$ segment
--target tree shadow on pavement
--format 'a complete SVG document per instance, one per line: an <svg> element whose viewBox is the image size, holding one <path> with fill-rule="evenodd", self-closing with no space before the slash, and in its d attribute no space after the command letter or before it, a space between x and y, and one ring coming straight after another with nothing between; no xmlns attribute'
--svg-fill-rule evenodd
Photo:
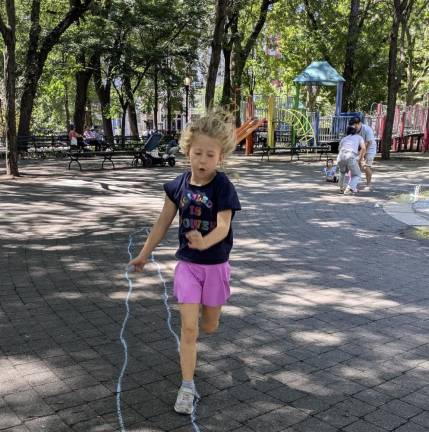
<svg viewBox="0 0 429 432"><path fill-rule="evenodd" d="M221 327L216 335L201 337L196 383L203 397L196 412L201 430L227 430L286 431L340 430L350 424L379 426L384 419L418 429L423 423L422 411L427 410L428 337L429 323L426 262L428 247L399 235L404 226L388 216L375 204L392 189L391 180L381 180L379 196L343 197L319 178L318 164L258 164L252 161L231 168L240 174L235 180L243 208L235 217L235 248L232 257L232 299L224 309ZM0 217L1 276L0 287L0 383L2 390L0 408L5 412L0 423L4 430L22 423L29 430L54 430L99 431L119 430L116 403L116 385L125 356L118 336L123 324L128 286L124 273L128 257L129 234L154 222L163 200L160 184L177 174L178 170L149 172L133 170L117 173L89 174L84 178L26 179L24 185L9 181L0 185L5 210ZM143 275L135 275L126 335L129 358L121 393L122 412L127 431L191 431L189 417L177 416L172 410L179 380L179 364L175 340L168 330L160 280L152 263ZM173 228L155 255L170 290L173 269L176 234ZM173 302L172 328L179 328L177 309ZM135 233L135 244L143 244L144 232Z"/></svg>

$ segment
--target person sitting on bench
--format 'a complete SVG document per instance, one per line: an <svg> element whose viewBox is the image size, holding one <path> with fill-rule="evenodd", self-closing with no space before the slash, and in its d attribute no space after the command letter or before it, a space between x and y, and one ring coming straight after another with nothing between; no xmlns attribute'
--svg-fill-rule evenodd
<svg viewBox="0 0 429 432"><path fill-rule="evenodd" d="M84 149L85 145L82 135L75 130L75 126L74 125L70 125L70 130L68 134L68 137L70 141L70 146L73 150L73 148L80 149L78 150Z"/></svg>

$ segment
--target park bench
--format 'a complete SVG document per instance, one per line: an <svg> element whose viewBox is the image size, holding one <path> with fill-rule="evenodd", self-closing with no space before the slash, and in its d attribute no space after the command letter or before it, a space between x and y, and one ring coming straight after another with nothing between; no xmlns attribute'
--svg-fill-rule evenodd
<svg viewBox="0 0 429 432"><path fill-rule="evenodd" d="M131 159L131 166L136 167L140 164L144 166L144 158L142 144L140 144L133 147L130 146L124 150L112 148L108 148L104 150L96 151L81 149L78 150L74 149L66 153L69 158L68 170L70 169L72 164L75 163L79 166L79 170L82 171L82 167L81 160L93 160L102 159L101 168L104 169L104 163L109 162L114 170L115 166L113 159Z"/></svg>
<svg viewBox="0 0 429 432"><path fill-rule="evenodd" d="M113 168L115 168L115 165L113 161L113 157L119 157L123 158L128 156L132 157L131 166L137 166L140 159L139 152L123 151L119 150L107 149L108 150L97 151L75 150L70 150L67 154L69 160L68 169L70 170L72 163L77 163L81 172L82 168L81 160L94 160L100 158L102 158L101 168L104 169L105 162L110 162Z"/></svg>
<svg viewBox="0 0 429 432"><path fill-rule="evenodd" d="M319 160L321 161L324 154L328 160L328 155L331 150L330 145L324 144L322 145L298 145L294 147L289 147L291 158L291 162L296 155L297 160L300 160L300 155L305 153L306 155L313 154L319 154ZM261 147L261 162L266 156L269 162L269 156L273 149L269 147L266 143L263 143Z"/></svg>
<svg viewBox="0 0 429 432"><path fill-rule="evenodd" d="M301 145L297 144L296 146L290 148L291 162L296 155L297 160L300 160L300 155L303 154L309 155L310 154L319 154L319 161L321 161L323 155L326 155L326 159L328 159L328 155L331 150L331 146L329 144L309 145Z"/></svg>
<svg viewBox="0 0 429 432"><path fill-rule="evenodd" d="M145 143L142 142L139 137L125 136L127 137L114 137L113 143L109 146L102 150L94 150L87 148L73 148L68 151L67 154L69 161L68 169L70 169L72 164L75 163L79 166L79 170L82 171L81 160L94 160L101 159L101 168L103 169L106 162L110 163L113 169L115 168L114 159L131 159L131 166L136 167L140 165L142 166L146 166L147 159L145 147Z"/></svg>
<svg viewBox="0 0 429 432"><path fill-rule="evenodd" d="M45 159L49 157L61 158L66 156L66 152L70 150L70 147L67 136L56 135L42 136L36 136L21 136L17 137L17 142L19 154L23 157L27 157L37 159Z"/></svg>
<svg viewBox="0 0 429 432"><path fill-rule="evenodd" d="M413 151L415 143L416 145L415 151L421 151L421 148L424 135L421 131L407 131L402 136L396 135L392 137L392 147L395 151L399 152L408 151Z"/></svg>

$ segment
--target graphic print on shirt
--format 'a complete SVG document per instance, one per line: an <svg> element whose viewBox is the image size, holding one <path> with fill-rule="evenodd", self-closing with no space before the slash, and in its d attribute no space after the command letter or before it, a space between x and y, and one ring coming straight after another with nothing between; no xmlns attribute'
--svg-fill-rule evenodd
<svg viewBox="0 0 429 432"><path fill-rule="evenodd" d="M216 222L212 220L212 213L213 203L204 192L197 192L185 191L179 203L180 215L180 224L183 228L191 230L197 230L203 233L208 233L216 226Z"/></svg>

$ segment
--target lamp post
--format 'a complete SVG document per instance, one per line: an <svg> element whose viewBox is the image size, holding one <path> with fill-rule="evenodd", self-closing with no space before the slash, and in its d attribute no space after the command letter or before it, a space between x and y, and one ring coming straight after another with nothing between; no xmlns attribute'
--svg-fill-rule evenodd
<svg viewBox="0 0 429 432"><path fill-rule="evenodd" d="M186 125L188 124L189 112L189 90L191 83L191 78L187 77L184 78L185 94L185 117Z"/></svg>

